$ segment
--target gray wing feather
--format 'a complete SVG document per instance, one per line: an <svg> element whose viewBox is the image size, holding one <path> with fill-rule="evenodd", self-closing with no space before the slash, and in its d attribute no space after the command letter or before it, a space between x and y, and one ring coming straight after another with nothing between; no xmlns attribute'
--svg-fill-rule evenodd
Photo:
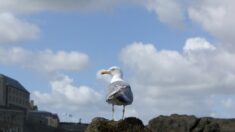
<svg viewBox="0 0 235 132"><path fill-rule="evenodd" d="M130 85L128 83L121 81L116 81L118 82L111 83L108 88L108 92L106 100L109 104L110 103L118 105L128 105L132 103L133 101L133 96Z"/></svg>

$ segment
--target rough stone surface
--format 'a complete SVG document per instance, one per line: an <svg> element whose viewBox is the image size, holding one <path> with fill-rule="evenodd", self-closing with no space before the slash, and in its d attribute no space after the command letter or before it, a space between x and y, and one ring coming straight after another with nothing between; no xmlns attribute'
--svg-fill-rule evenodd
<svg viewBox="0 0 235 132"><path fill-rule="evenodd" d="M192 132L220 132L220 127L218 123L217 122L216 123L214 119L210 118L209 118L205 117L207 118L202 118L198 119L198 121L195 125L195 126L192 130Z"/></svg>
<svg viewBox="0 0 235 132"><path fill-rule="evenodd" d="M196 118L195 116L181 115L174 114L170 116L160 116L153 119L149 121L148 128L153 132L235 132L235 119L219 119L206 117L200 118Z"/></svg>
<svg viewBox="0 0 235 132"><path fill-rule="evenodd" d="M170 116L160 116L149 121L149 123L148 127L154 132L188 132L192 131L192 130L197 122L197 118L194 116L190 116L182 115L180 116L175 114Z"/></svg>
<svg viewBox="0 0 235 132"><path fill-rule="evenodd" d="M99 118L94 118L86 130L86 132L151 132L148 128L143 125L142 121L134 117L125 118L124 120L116 121L111 121L104 118L101 118L97 117Z"/></svg>

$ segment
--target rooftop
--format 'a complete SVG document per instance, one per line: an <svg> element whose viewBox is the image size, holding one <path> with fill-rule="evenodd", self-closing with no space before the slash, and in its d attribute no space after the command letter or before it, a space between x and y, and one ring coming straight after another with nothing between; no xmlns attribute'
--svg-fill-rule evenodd
<svg viewBox="0 0 235 132"><path fill-rule="evenodd" d="M7 76L2 74L0 74L0 78L4 78L6 81L6 85L9 85L14 87L15 88L19 89L28 93L29 93L29 91L21 85L18 81Z"/></svg>
<svg viewBox="0 0 235 132"><path fill-rule="evenodd" d="M47 111L29 111L30 116L31 115L40 116L50 116L54 118L57 118L59 121L59 119L58 115Z"/></svg>

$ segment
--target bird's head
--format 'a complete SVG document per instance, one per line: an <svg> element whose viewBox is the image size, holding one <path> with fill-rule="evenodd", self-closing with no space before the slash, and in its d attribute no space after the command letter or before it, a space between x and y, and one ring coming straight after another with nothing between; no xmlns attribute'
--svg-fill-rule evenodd
<svg viewBox="0 0 235 132"><path fill-rule="evenodd" d="M101 71L102 76L103 75L108 74L112 76L120 76L118 77L122 78L123 74L121 69L120 68L116 66L113 66L111 67L107 70L105 70Z"/></svg>

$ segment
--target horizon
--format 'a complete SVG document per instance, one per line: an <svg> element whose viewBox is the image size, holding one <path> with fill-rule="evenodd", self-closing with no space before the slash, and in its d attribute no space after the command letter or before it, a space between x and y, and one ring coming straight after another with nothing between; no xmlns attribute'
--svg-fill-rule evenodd
<svg viewBox="0 0 235 132"><path fill-rule="evenodd" d="M235 70L234 53L235 31L233 23L235 19L233 12L235 8L235 2L228 0L223 1L215 0L195 0L191 1L179 0L132 0L128 2L115 0L109 1L105 0L95 1L34 1L26 0L19 2L15 0L6 2L0 1L0 73L19 81L31 94L31 98L40 109L58 114L62 121L78 122L81 118L83 122L89 122L95 117L103 117L111 119L112 115L111 105L107 104L105 100L107 86L110 78L106 76L102 77L98 75L99 71L114 66L119 66L123 70L124 80L131 84L134 97L133 104L126 107L126 117L135 116L146 122L159 115L181 114L196 115L197 117L208 116L219 118L235 118L235 112ZM121 119L121 107L116 107L115 120Z"/></svg>

